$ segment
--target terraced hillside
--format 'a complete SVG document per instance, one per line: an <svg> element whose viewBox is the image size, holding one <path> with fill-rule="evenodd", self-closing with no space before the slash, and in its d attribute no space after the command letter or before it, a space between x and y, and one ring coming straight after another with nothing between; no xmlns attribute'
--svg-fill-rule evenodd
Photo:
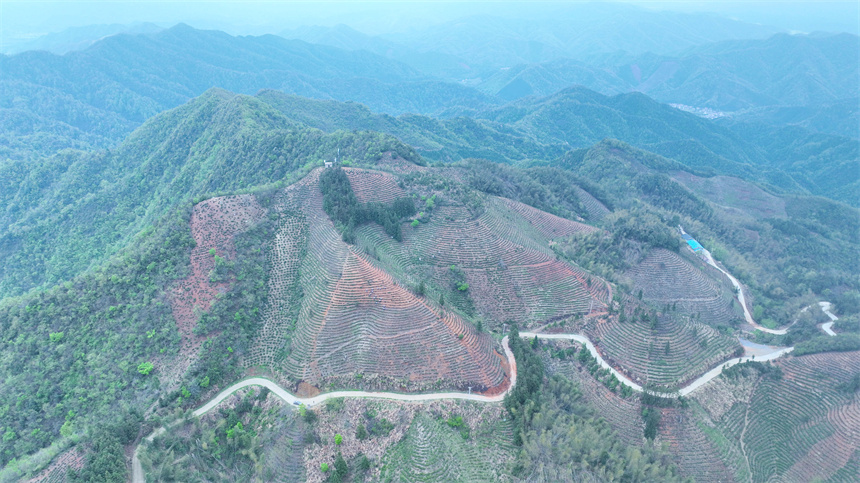
<svg viewBox="0 0 860 483"><path fill-rule="evenodd" d="M637 265L629 270L627 274L633 282L636 288L642 290L644 300L662 306L670 303L679 314L695 316L697 320L712 326L729 325L735 320L742 320L743 315L738 304L734 303L731 287L723 275L697 260L692 261L681 255L664 249L654 249Z"/></svg>
<svg viewBox="0 0 860 483"><path fill-rule="evenodd" d="M665 444L687 476L706 481L851 481L858 471L858 353L786 356L789 350L856 349L852 323L858 318L857 211L849 206L799 194L786 194L718 173L799 183L775 170L759 176L734 161L712 156L687 175L682 164L609 140L552 160L570 147L545 128L572 128L561 98L543 103L548 118L510 123L522 110L477 121L463 117L446 121L402 115L417 139L435 139L439 149L355 127L325 135L259 100L214 90L197 101L155 119L109 153L65 152L27 167L16 162L0 170L11 174L7 234L0 234L0 292L13 296L0 300L0 481L126 479L128 448L156 428L179 430L159 443L147 469L154 480L324 481L341 453L354 469L371 459L365 478L354 473L341 480L499 480L535 477L550 481L585 479L661 480L653 475L677 476L669 457L650 443ZM740 376L704 377L691 396L655 403L638 385L673 390L740 351L738 336L755 343L754 351L783 357ZM777 333L746 332L730 284L681 246L674 226L687 227L743 286L750 311L762 325L787 327ZM590 339L596 354L636 382L622 386L582 351L572 361L566 345L508 337L516 362L504 356L501 338L518 330ZM797 310L820 300L832 300L838 337L823 336L812 315L798 317ZM698 157L688 135L654 140L665 153ZM309 402L313 413L269 399L268 390ZM450 390L484 405L417 403L450 395ZM265 377L272 386L231 396L224 388L261 381ZM209 419L172 423L210 401ZM380 404L373 392L397 392L403 404ZM421 156L430 149L452 163L430 167ZM505 167L481 159L454 159L494 154L516 163ZM306 398L339 389L349 402L325 398ZM449 127L464 144L443 146ZM743 150L732 145L720 151L734 160ZM344 168L320 166L336 154ZM644 106L648 101L630 95L623 99ZM173 472L193 463L200 471Z"/></svg>
<svg viewBox="0 0 860 483"><path fill-rule="evenodd" d="M358 200L363 203L373 202L388 203L392 202L396 199L406 196L405 192L398 186L396 177L387 173L351 168L344 168Z"/></svg>
<svg viewBox="0 0 860 483"><path fill-rule="evenodd" d="M511 423L503 421L502 405L449 401L437 401L420 404L366 399L337 399L311 409L289 405L266 390L247 388L233 394L217 408L196 421L181 421L146 445L140 457L147 481L223 481L320 482L329 480L339 469L336 462L342 458L349 475L341 481L482 481L507 480L515 451Z"/></svg>
<svg viewBox="0 0 860 483"><path fill-rule="evenodd" d="M591 220L599 220L609 213L611 212L605 205L588 192L580 187L576 187L575 189L580 201L587 211Z"/></svg>
<svg viewBox="0 0 860 483"><path fill-rule="evenodd" d="M661 409L661 423L657 439L668 446L669 451L674 457L676 462L686 475L692 477L696 481L733 481L732 469L727 463L720 459L719 447L715 442L708 439L708 427L702 424L694 411L685 408L671 407Z"/></svg>
<svg viewBox="0 0 860 483"><path fill-rule="evenodd" d="M582 350L580 343L564 340L548 340L546 344L547 350L542 356L550 374L561 374L577 384L582 393L584 398L612 427L620 439L627 444L640 445L644 443L643 430L643 424L641 418L641 406L637 398L631 397L623 397L608 388L589 373L583 365L575 359L573 351ZM561 351L567 351L568 355L564 359L548 356Z"/></svg>
<svg viewBox="0 0 860 483"><path fill-rule="evenodd" d="M67 475L70 470L80 470L84 464L84 458L82 453L78 448L74 448L56 457L51 464L34 477L28 480L28 483L58 483L65 482Z"/></svg>
<svg viewBox="0 0 860 483"><path fill-rule="evenodd" d="M313 434L313 427L301 418L295 409L267 392L256 389L246 389L235 394L217 409L196 421L181 421L169 431L157 437L142 450L141 461L147 481L246 481L261 480L275 482L289 482L306 480L306 472L302 457L307 446L306 437Z"/></svg>
<svg viewBox="0 0 860 483"><path fill-rule="evenodd" d="M617 318L599 318L587 326L587 332L597 343L598 348L608 362L638 383L672 389L680 387L697 377L719 363L732 357L740 348L737 340L722 334L711 327L693 320L688 316L671 312L643 314L637 316L631 313L624 323Z"/></svg>
<svg viewBox="0 0 860 483"><path fill-rule="evenodd" d="M457 313L447 310L411 292L379 266L378 262L344 243L322 207L317 171L283 191L270 210L270 216L278 217L278 228L269 250L268 306L263 311L263 324L244 364L269 368L286 381L303 382L308 390L333 384L347 387L357 385L409 389L439 387L485 390L499 385L506 379L501 351L487 334L479 333ZM192 253L192 275L178 285L172 306L183 338L185 354L195 354L204 338L193 334L197 314L208 309L218 294L228 289L228 281L217 279L217 264L231 260L230 236L266 212L250 194L237 197L211 199L196 206L192 218L192 231L198 244ZM352 183L366 190L358 190L364 200L383 202L403 194L390 174L349 169ZM174 368L179 376L194 358L190 355L188 360Z"/></svg>
<svg viewBox="0 0 860 483"><path fill-rule="evenodd" d="M514 447L510 442L514 436L509 423L478 418L466 418L464 424L466 431L476 435L470 438L464 437L460 427L452 427L444 417L434 417L426 413L420 413L412 421L402 440L389 449L382 463L381 476L384 481L445 482L494 482L507 480L507 465L511 463Z"/></svg>
<svg viewBox="0 0 860 483"><path fill-rule="evenodd" d="M755 373L742 377L723 378L724 388L715 387L712 393L703 393L697 397L708 412L708 418L714 420L715 428L709 431L709 438L722 448L722 458L734 471L737 478L755 481L771 481L776 478L782 481L856 481L857 454L860 449L858 394L847 388L852 378L860 372L860 352L814 354L780 360L761 375ZM727 401L718 411L710 401L714 399Z"/></svg>
<svg viewBox="0 0 860 483"><path fill-rule="evenodd" d="M479 207L470 206L460 201L452 191L427 191L424 197L437 196L433 211L421 218L421 223L404 230L402 243L392 240L377 226L367 225L358 231L358 245L375 255L389 272L399 274L414 287L423 282L436 300L441 295L449 299L450 304L466 314L481 318L485 327L501 330L503 323L513 321L523 326L531 326L555 319L603 311L611 297L611 288L602 280L588 274L578 267L557 258L551 247L551 239L568 236L573 233L595 231L593 227L552 215L512 200L481 195L474 201ZM465 290L451 290L452 282L463 281L469 287ZM422 186L415 186L420 193Z"/></svg>
<svg viewBox="0 0 860 483"><path fill-rule="evenodd" d="M573 352L583 350L577 342L548 340L542 355L550 374L559 374L577 383L583 398L612 428L619 439L629 445L642 446L646 443L642 413L644 407L638 395L624 396L618 389L612 390L590 373ZM680 407L666 407L655 409L661 413L659 427L654 440L667 448L684 476L692 478L696 481L732 481L732 472L721 460L717 447L707 439L706 434L699 425L697 416L692 410Z"/></svg>
<svg viewBox="0 0 860 483"><path fill-rule="evenodd" d="M260 325L243 365L270 372L284 384L309 393L333 387L354 387L414 390L449 388L498 391L506 381L508 369L499 344L480 327L498 330L510 320L528 326L560 318L604 312L612 294L608 283L557 257L551 247L552 239L595 231L593 227L546 213L517 201L475 193L457 182L442 187L421 177L427 171L415 170L406 176L366 169L346 168L345 173L359 203L378 203L384 206L409 195L426 202L415 223L403 223L402 241L395 240L374 222L359 227L356 246L345 243L324 209L319 183L322 168L284 189L264 209L253 195L213 198L197 205L192 216L192 232L197 243L192 253L192 274L177 286L172 304L187 360L174 366L170 378L178 378L190 365L205 338L194 333L196 321L230 285L220 274L221 265L229 264L235 254L231 247L232 235L265 216L277 223L273 238L266 243L269 275Z"/></svg>
<svg viewBox="0 0 860 483"><path fill-rule="evenodd" d="M783 381L765 380L753 395L745 444L749 449L750 464L754 480L762 481L774 474L781 474L788 478L791 473L829 479L847 462L853 452L860 448L860 436L857 432L860 422L857 418L857 394L850 397L832 389L860 372L860 352L848 353L828 353L792 358L778 364L785 374ZM827 464L820 465L822 458L814 452L818 449L831 449Z"/></svg>
<svg viewBox="0 0 860 483"><path fill-rule="evenodd" d="M718 442L708 438L714 431L701 421L701 409L692 406L656 408L660 412L659 425L655 440L667 448L684 475L698 481L744 481L744 478L736 478L731 466L723 461ZM627 444L640 446L646 443L643 430L645 426L642 416L643 406L638 396L624 396L617 390L611 390L603 383L597 380L569 351L578 349L578 344L567 341L548 341L543 357L551 374L560 374L577 383L585 400L608 422L619 438ZM560 354L567 351L564 358L550 357L550 354Z"/></svg>
<svg viewBox="0 0 860 483"><path fill-rule="evenodd" d="M342 242L334 226L323 211L321 197L313 187L319 173L315 173L286 197L307 189L316 192L297 196L294 203L305 212L310 226L306 256L300 269L304 294L299 312L293 347L288 363L289 374L318 386L327 381L338 379L340 384L347 385L366 375L382 376L386 385L397 387L434 384L452 386L471 385L485 390L502 382L504 374L500 364L501 357L487 335L478 334L457 315L443 310L414 295L369 259ZM352 170L351 181L364 179L368 188L366 200L381 201L379 195L386 193L378 185L388 186L391 178L385 175Z"/></svg>
<svg viewBox="0 0 860 483"><path fill-rule="evenodd" d="M673 173L673 178L702 197L725 209L759 218L783 218L787 217L785 200L769 193L756 185L738 178L726 176L714 176L710 178L704 178L682 171Z"/></svg>

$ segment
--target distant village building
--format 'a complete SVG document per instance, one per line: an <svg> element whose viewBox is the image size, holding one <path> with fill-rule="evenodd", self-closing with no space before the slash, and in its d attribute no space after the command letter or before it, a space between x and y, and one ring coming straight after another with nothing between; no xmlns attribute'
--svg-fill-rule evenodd
<svg viewBox="0 0 860 483"><path fill-rule="evenodd" d="M329 168L333 166L333 162L329 161L324 161L324 164L325 168Z"/></svg>

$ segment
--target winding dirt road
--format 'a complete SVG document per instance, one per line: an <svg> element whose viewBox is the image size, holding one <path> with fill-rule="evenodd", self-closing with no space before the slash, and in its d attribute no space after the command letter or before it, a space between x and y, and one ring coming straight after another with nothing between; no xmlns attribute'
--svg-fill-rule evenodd
<svg viewBox="0 0 860 483"><path fill-rule="evenodd" d="M298 398L271 380L258 377L242 380L223 390L211 400L193 412L193 416L202 416L216 407L236 391L251 386L261 386L267 388L283 400L291 404L303 404L309 407L317 405L329 399L342 397L384 399L412 402L417 402L448 399L477 401L490 403L503 401L504 397L516 384L516 362L508 344L507 335L502 342L511 369L510 384L506 391L494 396L456 392L421 394L408 394L388 392L338 391L321 394L311 398ZM737 364L754 360L761 361L773 360L792 351L794 347L787 347L759 357L748 356L731 359L716 366L673 394L654 393L659 396L674 398L688 395L720 375L723 369ZM586 336L577 334L546 334L530 332L521 332L520 337L528 338L573 340L584 344L601 367L609 370L623 384L638 392L642 392L643 388L607 363ZM757 324L748 310L741 285L731 274L717 265L709 251L702 249L706 262L727 276L735 288L747 323L762 331L779 335L787 334L787 329L770 329ZM145 483L145 478L139 458L140 444L135 449L132 460L132 483ZM829 335L837 335L830 329L837 317L828 311L831 306L829 302L818 302L822 309L832 321L822 325L822 329ZM149 442L167 430L163 427L155 430L143 440Z"/></svg>
<svg viewBox="0 0 860 483"><path fill-rule="evenodd" d="M833 323L839 319L833 313L829 311L832 306L830 302L822 301L817 303L823 312L829 317L831 321L823 324L821 327L824 332L830 336L834 336L838 335L832 330Z"/></svg>
<svg viewBox="0 0 860 483"><path fill-rule="evenodd" d="M300 398L290 393L276 383L268 379L257 377L248 378L238 382L218 393L214 398L193 412L194 416L199 417L212 410L238 390L251 386L261 386L269 389L274 394L286 402L292 404L299 403L311 408L330 399L346 397L355 398L362 398L385 399L412 402L418 402L451 399L456 400L466 400L491 403L503 401L506 394L515 386L517 374L515 360L508 343L508 338L506 335L501 341L512 370L510 376L510 385L507 390L498 395L488 396L477 394L454 392L423 394L411 394L388 392L349 391L336 391L322 394L309 398ZM132 483L145 483L145 476L139 459L140 443L133 452L132 465ZM150 442L156 437L167 430L163 427L155 430L143 440Z"/></svg>
<svg viewBox="0 0 860 483"><path fill-rule="evenodd" d="M268 388L274 394L290 404L302 404L308 407L319 405L329 399L345 397L383 399L412 402L418 402L449 399L454 400L466 400L490 403L503 401L506 394L515 386L517 377L516 362L508 344L508 336L501 340L511 369L510 384L507 390L500 394L493 396L455 392L420 394L409 394L389 392L349 391L336 391L322 394L309 398L298 398L271 380L259 377L249 378L238 382L220 392L211 400L193 412L194 416L199 417L209 412L238 390L251 386L260 386ZM600 366L611 371L619 381L637 392L642 392L643 388L615 369L604 360L591 341L585 336L577 334L547 334L528 332L520 332L521 338L535 338L553 340L573 340L584 344ZM675 398L688 395L720 375L723 368L752 360L765 361L775 359L791 351L794 347L788 347L758 358L750 357L742 357L729 360L710 370L674 394L653 393L663 397ZM135 449L132 460L132 483L145 483L145 476L139 459L140 443ZM162 426L143 439L148 443L167 430Z"/></svg>
<svg viewBox="0 0 860 483"><path fill-rule="evenodd" d="M742 287L737 279L727 271L722 268L717 264L712 255L708 250L702 247L701 253L704 255L704 261L725 275L730 281L735 289L738 300L742 308L746 322L759 330L773 334L779 335L783 335L787 333L787 329L770 329L761 325L756 323L748 309ZM681 226L678 226L681 235L688 235Z"/></svg>

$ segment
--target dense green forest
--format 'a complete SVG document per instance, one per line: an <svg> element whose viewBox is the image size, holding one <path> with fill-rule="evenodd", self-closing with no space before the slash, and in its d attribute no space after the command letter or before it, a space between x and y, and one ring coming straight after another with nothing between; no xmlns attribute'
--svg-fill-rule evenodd
<svg viewBox="0 0 860 483"><path fill-rule="evenodd" d="M420 154L429 159L448 162L471 158L481 158L508 164L543 162L561 157L572 148L586 148L606 138L612 138L677 161L682 169L705 173L737 176L768 185L781 192L814 194L856 205L860 179L853 165L860 154L860 145L856 139L812 132L798 126L780 127L736 121L720 125L657 102L641 94L626 94L608 97L577 86L541 99L528 98L500 108L451 110L447 114L454 117L438 119L416 115L391 116L373 113L362 105L305 99L271 90L262 92L257 96L290 119L331 132L338 129L372 129L391 134L415 147Z"/></svg>
<svg viewBox="0 0 860 483"><path fill-rule="evenodd" d="M393 137L373 132L338 132L330 134L294 124L266 105L252 98L215 89L188 104L154 118L132 134L117 148L109 151L87 152L65 151L41 163L11 162L0 168L11 173L9 188L0 194L6 208L0 218L0 255L4 267L0 273L0 295L18 294L33 287L57 284L87 268L93 261L117 251L176 204L190 201L204 195L233 192L264 184L280 186L303 175L314 163L333 158L339 148L345 160L373 162L385 152L395 152L405 159L417 159L413 150Z"/></svg>
<svg viewBox="0 0 860 483"><path fill-rule="evenodd" d="M122 422L129 412L142 413L159 392L158 367L178 355L179 337L166 297L166 290L172 281L188 274L188 253L194 242L188 230L190 206L176 209L139 237L131 248L124 250L102 267L46 290L3 299L0 309L4 359L10 362L3 365L0 423L4 429L0 452L3 466L58 441L60 449L87 436L95 426Z"/></svg>

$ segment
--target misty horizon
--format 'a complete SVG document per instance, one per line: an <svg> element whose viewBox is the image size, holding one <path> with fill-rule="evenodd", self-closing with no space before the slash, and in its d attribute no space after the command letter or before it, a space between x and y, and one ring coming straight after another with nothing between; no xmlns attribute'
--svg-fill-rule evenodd
<svg viewBox="0 0 860 483"><path fill-rule="evenodd" d="M277 35L296 29L345 25L363 34L391 39L444 24L476 17L520 18L530 20L556 15L591 16L630 12L670 12L681 15L709 15L789 33L836 32L860 34L860 5L855 2L688 2L684 3L639 1L627 2L552 2L532 3L510 2L349 2L325 3L295 2L260 3L228 2L127 3L107 1L99 2L0 2L0 52L12 53L41 47L36 42L53 37L96 36L128 31L134 33L142 26L151 31L149 24L166 29L182 22L198 29L221 30L234 35Z"/></svg>

